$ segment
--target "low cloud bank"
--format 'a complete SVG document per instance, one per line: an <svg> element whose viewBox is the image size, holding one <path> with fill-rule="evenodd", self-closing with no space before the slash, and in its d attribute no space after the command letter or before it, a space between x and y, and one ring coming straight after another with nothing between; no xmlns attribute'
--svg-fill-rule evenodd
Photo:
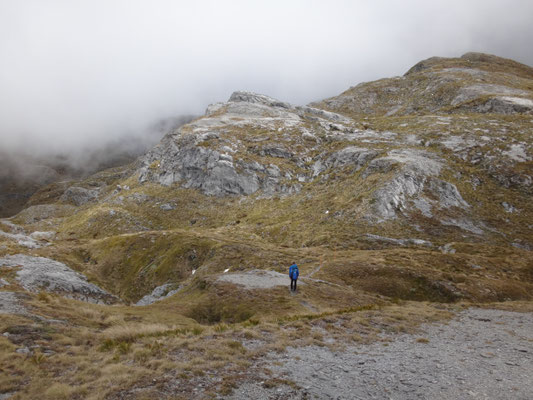
<svg viewBox="0 0 533 400"><path fill-rule="evenodd" d="M99 149L139 142L149 145L154 137L146 127L159 120L186 114L201 114L209 103L226 100L234 90L249 90L263 93L294 103L303 104L337 94L360 82L402 74L419 60L432 56L458 56L468 51L483 51L533 64L531 47L533 2L520 0L425 1L420 0L363 2L298 0L289 2L210 1L206 0L194 2L122 0L74 2L54 0L45 2L28 0L21 2L0 1L0 152L4 154L26 153L46 157L61 154L78 168L83 161L89 162L100 153Z"/></svg>

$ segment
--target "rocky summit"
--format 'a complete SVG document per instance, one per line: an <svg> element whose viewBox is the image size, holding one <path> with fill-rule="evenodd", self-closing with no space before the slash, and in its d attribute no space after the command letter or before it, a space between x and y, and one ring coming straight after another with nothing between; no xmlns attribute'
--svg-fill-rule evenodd
<svg viewBox="0 0 533 400"><path fill-rule="evenodd" d="M344 341L369 343L426 323L446 318L465 305L496 302L501 308L529 307L533 291L533 68L514 61L479 53L468 53L458 58L432 58L419 62L403 76L359 84L337 96L305 106L295 105L261 94L237 91L225 102L209 105L204 115L168 132L159 144L130 164L103 170L83 179L50 184L38 190L19 214L0 221L0 295L3 305L1 358L17 350L18 374L0 381L0 396L35 396L44 383L62 377L51 392L82 398L95 388L93 398L187 397L193 390L199 399L218 394L229 396L236 387L260 375L261 387L243 385L234 396L269 396L278 385L286 398L297 398L294 383L259 372L264 355L273 359L289 345L313 349L302 361ZM299 292L291 294L286 270L293 261L300 267ZM110 387L107 378L89 368L102 368L121 382ZM43 364L56 374L31 380ZM326 399L319 385L309 393ZM349 363L354 369L366 361L356 362L351 355ZM69 360L58 356L64 350L73 355ZM410 335L399 344L411 347Z"/></svg>
<svg viewBox="0 0 533 400"><path fill-rule="evenodd" d="M449 114L466 113L533 114L533 88L531 84L533 77L533 71L531 67L507 59L480 53L468 53L459 58L445 58L435 57L419 62L402 76L358 85L337 96L318 103L321 107L350 114L374 114L390 116L395 115L442 113Z"/></svg>

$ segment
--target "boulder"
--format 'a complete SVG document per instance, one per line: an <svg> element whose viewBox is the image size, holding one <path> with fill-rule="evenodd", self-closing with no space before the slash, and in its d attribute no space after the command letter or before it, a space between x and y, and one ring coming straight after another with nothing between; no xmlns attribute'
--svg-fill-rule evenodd
<svg viewBox="0 0 533 400"><path fill-rule="evenodd" d="M36 257L22 254L18 254L0 258L0 267L17 267L16 274L16 279L22 287L28 291L37 293L42 290L60 294L65 297L72 298L93 303L116 303L118 299L96 285L89 283L84 275L74 271L64 264L54 260L42 257Z"/></svg>
<svg viewBox="0 0 533 400"><path fill-rule="evenodd" d="M155 302L162 300L175 294L182 288L180 287L173 289L171 289L177 285L168 283L157 287L149 294L140 299L135 305L138 306L144 306L152 304Z"/></svg>
<svg viewBox="0 0 533 400"><path fill-rule="evenodd" d="M60 200L66 203L72 204L76 206L80 206L85 204L89 202L92 202L98 199L99 193L99 189L87 189L82 187L74 186L70 186L64 193L61 197Z"/></svg>

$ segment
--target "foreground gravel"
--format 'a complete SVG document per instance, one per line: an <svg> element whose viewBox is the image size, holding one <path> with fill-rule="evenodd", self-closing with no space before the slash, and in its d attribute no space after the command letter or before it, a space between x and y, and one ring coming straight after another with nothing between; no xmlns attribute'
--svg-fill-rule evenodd
<svg viewBox="0 0 533 400"><path fill-rule="evenodd" d="M529 400L533 398L533 314L481 309L470 309L461 313L447 324L425 325L417 335L398 335L385 347L383 342L367 345L349 346L344 351L334 352L325 347L288 348L285 354L271 354L266 361L266 367L272 371L274 377L295 382L301 389L285 385L266 389L258 381L246 383L236 389L231 398L236 399L260 398L265 399L445 399L520 399Z"/></svg>

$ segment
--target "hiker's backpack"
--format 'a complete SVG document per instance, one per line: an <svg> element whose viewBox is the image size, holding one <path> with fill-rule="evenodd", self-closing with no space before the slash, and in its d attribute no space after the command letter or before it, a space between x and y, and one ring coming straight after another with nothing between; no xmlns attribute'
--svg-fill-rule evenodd
<svg viewBox="0 0 533 400"><path fill-rule="evenodd" d="M297 279L299 275L299 271L298 268L296 264L293 264L290 268L289 275L291 279Z"/></svg>

